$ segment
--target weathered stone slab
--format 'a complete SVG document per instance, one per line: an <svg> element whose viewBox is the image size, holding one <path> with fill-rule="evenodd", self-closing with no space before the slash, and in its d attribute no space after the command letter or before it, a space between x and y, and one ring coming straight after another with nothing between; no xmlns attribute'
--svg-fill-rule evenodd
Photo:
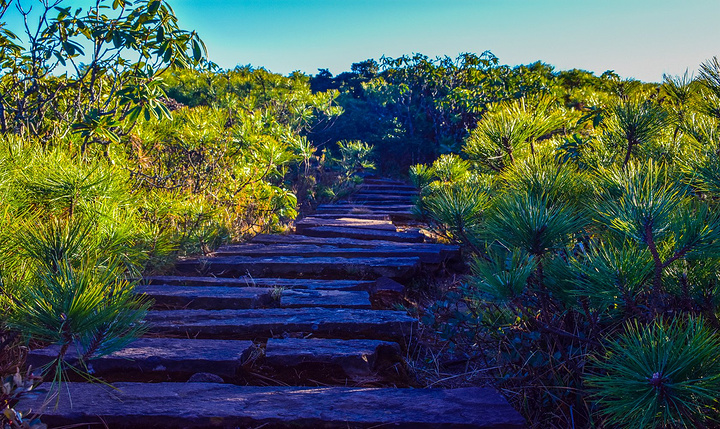
<svg viewBox="0 0 720 429"><path fill-rule="evenodd" d="M233 377L254 344L250 341L181 339L167 338L139 338L123 349L113 353L90 361L88 368L93 375L101 377L111 376L114 380L123 380L143 378L138 374L146 374L147 378L158 377L159 374L185 374L187 378L194 373L205 372L228 377ZM27 364L37 367L50 363L58 353L60 346L52 346L30 352L27 359ZM72 359L77 354L72 347L67 356Z"/></svg>
<svg viewBox="0 0 720 429"><path fill-rule="evenodd" d="M199 273L205 275L233 277L243 275L249 275L255 277L289 277L300 278L304 277L341 278L368 278L384 276L394 278L406 278L416 273L420 262L418 257L388 258L370 258L310 257L287 256L279 257L261 257L229 256L227 257L214 257L180 261L176 262L176 270L185 273Z"/></svg>
<svg viewBox="0 0 720 429"><path fill-rule="evenodd" d="M256 278L248 276L242 276L237 278L223 277L173 276L148 276L143 279L146 283L156 285L213 286L244 287L275 288L276 287L294 289L350 290L366 290L375 283L374 281L356 280L331 280L309 279L269 278L262 277Z"/></svg>
<svg viewBox="0 0 720 429"><path fill-rule="evenodd" d="M248 339L267 338L288 333L305 333L322 338L365 338L389 340L401 339L414 331L416 320L401 311L385 311L358 309L298 308L299 309L270 308L259 310L182 310L150 311L146 318L150 331L159 334L198 338Z"/></svg>
<svg viewBox="0 0 720 429"><path fill-rule="evenodd" d="M425 236L421 233L417 231L401 231L397 232L391 231L363 230L351 228L329 227L322 226L303 229L303 235L326 238L332 238L336 237L369 240L380 240L396 242L421 243L425 240Z"/></svg>
<svg viewBox="0 0 720 429"><path fill-rule="evenodd" d="M318 218L325 218L332 219L348 217L371 219L389 219L394 222L405 221L414 219L414 214L410 212L394 212L368 211L357 208L354 210L349 210L343 209L336 212L331 212L315 213L311 216Z"/></svg>
<svg viewBox="0 0 720 429"><path fill-rule="evenodd" d="M375 184L396 185L409 185L405 182L404 182L392 179L382 178L364 178L362 183L365 185Z"/></svg>
<svg viewBox="0 0 720 429"><path fill-rule="evenodd" d="M489 388L434 389L361 388L345 387L263 387L208 383L116 383L113 388L99 384L65 383L59 393L59 401L50 400L47 407L42 407L47 398L47 392L41 389L25 396L18 406L20 410L31 409L43 412L43 421L51 427L83 423L115 428L251 428L328 428L336 429L386 427L405 429L453 428L462 429L520 429L525 427L525 422L500 394Z"/></svg>
<svg viewBox="0 0 720 429"><path fill-rule="evenodd" d="M364 191L370 190L377 191L418 191L415 187L410 185L388 184L369 184L365 185L362 185L358 188Z"/></svg>
<svg viewBox="0 0 720 429"><path fill-rule="evenodd" d="M269 305L274 301L271 295L272 289L251 287L203 286L140 285L135 288L135 292L155 299L155 307L171 307L191 309L246 309L263 307Z"/></svg>
<svg viewBox="0 0 720 429"><path fill-rule="evenodd" d="M378 246L396 246L401 248L437 251L441 253L444 258L455 258L460 256L460 247L455 245L428 243L414 243L394 242L379 240L365 240L337 237L329 238L313 237L301 235L272 235L262 234L254 237L251 241L252 243L271 244L305 244L321 246L331 246L357 248L372 248ZM224 246L219 249L231 249L240 247L244 245L229 245Z"/></svg>
<svg viewBox="0 0 720 429"><path fill-rule="evenodd" d="M307 217L295 223L296 231L301 231L305 228L309 227L322 226L347 227L365 229L393 231L397 231L395 226L390 220L378 220L355 218L350 217L344 218L339 218L331 219L325 218Z"/></svg>
<svg viewBox="0 0 720 429"><path fill-rule="evenodd" d="M402 361L400 346L393 342L370 340L304 339L286 338L288 339L269 339L265 349L265 364L272 367L282 370L310 364L315 365L330 365L341 368L347 377L352 378L360 376L368 376L378 369L379 364L386 365Z"/></svg>
<svg viewBox="0 0 720 429"><path fill-rule="evenodd" d="M398 212L408 212L412 210L414 206L410 204L402 205L378 205L364 204L360 205L352 204L322 204L316 207L317 212L332 211L347 210L351 211L356 210L362 213L364 211L373 211Z"/></svg>
<svg viewBox="0 0 720 429"><path fill-rule="evenodd" d="M441 262L444 258L439 249L435 248L418 248L394 245L391 241L387 244L373 247L341 247L328 245L324 246L312 244L286 244L268 245L252 243L230 247L224 247L217 250L212 256L294 256L317 257L341 257L345 258L368 257L381 257L385 258L406 257L419 257L422 263L436 264Z"/></svg>
<svg viewBox="0 0 720 429"><path fill-rule="evenodd" d="M396 204L401 204L409 205L413 204L414 196L406 195L398 195L376 194L355 194L348 198L352 201L360 201L367 202L371 201L384 202L396 202Z"/></svg>
<svg viewBox="0 0 720 429"><path fill-rule="evenodd" d="M368 292L364 291L345 291L323 290L301 290L299 289L282 291L280 299L280 306L284 308L313 307L338 308L363 308L367 309L371 308L370 296Z"/></svg>
<svg viewBox="0 0 720 429"><path fill-rule="evenodd" d="M388 207L390 210L394 210L398 207L402 207L413 206L413 202L409 200L364 200L360 198L353 198L353 199L339 206L352 206L367 207L371 206L375 208L375 209L380 208ZM403 211L407 211L407 209L403 209Z"/></svg>
<svg viewBox="0 0 720 429"><path fill-rule="evenodd" d="M420 193L416 190L376 190L364 188L365 189L361 189L356 193L352 195L384 195L405 196L416 196Z"/></svg>

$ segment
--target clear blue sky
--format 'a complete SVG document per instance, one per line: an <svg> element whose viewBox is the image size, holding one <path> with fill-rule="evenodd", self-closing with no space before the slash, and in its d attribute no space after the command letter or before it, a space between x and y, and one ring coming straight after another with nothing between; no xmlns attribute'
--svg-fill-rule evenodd
<svg viewBox="0 0 720 429"><path fill-rule="evenodd" d="M184 27L197 30L206 42L210 58L223 67L250 64L285 74L297 70L315 74L318 68L328 68L335 74L349 70L351 63L385 55L393 57L418 52L432 56L491 50L503 64L523 64L541 60L561 69L581 68L600 73L611 68L623 76L658 82L664 73L681 74L687 67L693 72L702 61L720 53L720 0L390 0L170 0Z"/></svg>
<svg viewBox="0 0 720 429"><path fill-rule="evenodd" d="M421 53L432 57L490 50L505 64L516 65L542 60L560 69L581 68L599 73L613 69L622 76L651 81L660 81L663 73L680 74L687 68L694 72L700 63L720 53L720 0L278 0L169 0L180 20L181 28L197 30L206 43L210 59L225 68L248 64L284 74L297 70L313 74L320 68L328 68L334 75L349 70L352 63L383 56L397 57L404 54ZM20 24L16 13L6 16L12 29ZM83 6L90 0L65 0L64 5ZM34 3L38 0L22 0L23 4Z"/></svg>

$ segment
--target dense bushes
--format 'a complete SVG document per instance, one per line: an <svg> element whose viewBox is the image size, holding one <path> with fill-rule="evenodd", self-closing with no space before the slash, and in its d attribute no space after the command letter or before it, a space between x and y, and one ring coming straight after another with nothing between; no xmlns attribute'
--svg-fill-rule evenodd
<svg viewBox="0 0 720 429"><path fill-rule="evenodd" d="M178 256L208 252L222 242L257 233L281 230L305 206L315 202L320 181L322 197L330 197L349 180L349 173L365 166L371 148L359 142L343 144L332 153L318 150L304 135L339 115L334 92L312 94L308 77L298 74L285 77L260 69L218 70L204 59L204 48L195 34L179 28L170 6L162 0L100 2L106 14L95 14L93 9L53 8L38 1L33 13L45 13L36 37L33 28L23 37L10 34L0 24L0 128L0 294L0 349L16 361L0 359L4 376L22 362L18 338L60 345L56 362L46 369L49 379L62 378L68 353L85 360L114 351L145 329L142 320L150 303L135 297L132 287L141 274L165 271ZM0 17L28 9L26 3L0 2ZM0 395L11 407L24 390L22 386ZM70 69L66 75L56 73L62 66Z"/></svg>
<svg viewBox="0 0 720 429"><path fill-rule="evenodd" d="M621 85L622 91L597 91L586 87L594 106L583 111L567 105L561 97L529 94L519 100L492 104L465 141L461 155L443 155L432 164L411 168L411 177L424 191L417 211L427 218L438 234L465 246L472 272L464 286L451 295L463 305L450 305L444 300L428 309L425 317L467 357L481 356L500 368L502 384L535 427L706 427L720 419L720 372L716 350L720 339L720 290L717 269L720 258L720 220L717 203L718 153L718 117L711 107L720 71L715 60L707 62L699 79L667 78L664 84L652 89L639 85Z"/></svg>

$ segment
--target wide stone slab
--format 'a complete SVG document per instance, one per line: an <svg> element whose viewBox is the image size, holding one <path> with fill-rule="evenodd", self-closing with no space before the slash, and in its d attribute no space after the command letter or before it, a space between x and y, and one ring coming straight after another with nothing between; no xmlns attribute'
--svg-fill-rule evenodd
<svg viewBox="0 0 720 429"><path fill-rule="evenodd" d="M192 309L245 309L265 307L273 303L272 288L213 286L189 286L167 285L140 285L135 288L135 292L154 299L156 308L170 307Z"/></svg>
<svg viewBox="0 0 720 429"><path fill-rule="evenodd" d="M359 187L359 189L364 191L368 190L381 191L396 191L400 190L405 191L418 191L415 187L410 185L392 184L364 184Z"/></svg>
<svg viewBox="0 0 720 429"><path fill-rule="evenodd" d="M335 308L273 308L257 310L183 310L149 311L146 318L150 332L158 334L200 338L247 339L268 338L284 334L301 333L323 338L364 338L388 340L400 339L413 333L417 321L402 311L394 311Z"/></svg>
<svg viewBox="0 0 720 429"><path fill-rule="evenodd" d="M265 364L280 371L303 366L313 365L317 366L326 365L340 368L348 378L371 376L381 366L388 366L402 360L400 347L397 343L374 340L303 339L287 338L289 339L269 339L265 349Z"/></svg>
<svg viewBox="0 0 720 429"><path fill-rule="evenodd" d="M364 204L360 205L350 204L322 204L316 207L317 212L347 210L352 211L356 209L360 212L369 211L401 212L410 212L415 206L410 204L398 205L399 204L387 205L378 205Z"/></svg>
<svg viewBox="0 0 720 429"><path fill-rule="evenodd" d="M337 280L303 279L273 278L242 276L235 278L226 277L196 276L148 276L142 279L146 284L161 285L209 286L248 287L273 288L304 289L339 290L366 290L374 284L374 281L355 280Z"/></svg>
<svg viewBox="0 0 720 429"><path fill-rule="evenodd" d="M176 262L176 269L183 273L199 273L205 275L228 277L247 275L254 277L287 277L300 278L305 277L328 278L375 278L383 276L394 278L408 278L417 272L420 261L418 257L388 258L379 258L303 257L294 256L280 257L263 257L230 256L226 257L214 257L180 261Z"/></svg>
<svg viewBox="0 0 720 429"><path fill-rule="evenodd" d="M413 203L414 197L409 195L367 194L354 194L348 199L351 201L361 201L366 202L370 201L387 202L395 202L398 204L404 204L408 205Z"/></svg>
<svg viewBox="0 0 720 429"><path fill-rule="evenodd" d="M389 244L371 247L343 247L328 245L324 246L312 244L284 244L268 245L252 243L230 247L222 247L212 255L219 256L292 256L319 257L342 257L346 258L371 257L393 258L398 257L419 257L422 263L440 263L444 259L439 248L418 248L394 245L391 241Z"/></svg>
<svg viewBox="0 0 720 429"><path fill-rule="evenodd" d="M422 243L426 237L421 233L417 231L400 231L396 232L392 231L364 230L352 228L346 228L320 226L303 229L302 235L326 238L332 238L336 237L366 240L381 240L395 242Z"/></svg>
<svg viewBox="0 0 720 429"><path fill-rule="evenodd" d="M251 341L182 339L166 338L142 338L136 340L125 348L108 355L90 361L88 368L94 376L109 377L115 380L130 379L142 379L144 374L148 379L155 378L167 379L164 375L169 373L184 374L186 378L195 373L204 372L232 378L254 345ZM32 351L28 354L27 363L35 367L40 367L52 361L59 351L58 345ZM71 363L76 353L72 348L68 353Z"/></svg>
<svg viewBox="0 0 720 429"><path fill-rule="evenodd" d="M397 231L395 226L390 220L378 220L355 218L350 217L344 218L336 218L332 219L324 218L308 217L294 223L298 232L307 227L323 226L346 227L365 229L392 231Z"/></svg>
<svg viewBox="0 0 720 429"><path fill-rule="evenodd" d="M115 428L271 428L331 428L335 429L389 427L407 429L449 428L506 429L525 428L525 422L501 395L488 388L434 389L359 388L345 387L263 387L205 383L116 383L113 388L99 384L65 383L60 391L57 406L55 400L47 401L47 392L39 390L25 396L18 406L20 410L31 409L43 412L43 421L51 427L83 423ZM45 402L49 405L42 409Z"/></svg>
<svg viewBox="0 0 720 429"><path fill-rule="evenodd" d="M414 215L409 212L380 212L374 211L374 212L358 210L349 210L343 209L334 213L330 212L318 213L314 213L312 216L316 218L320 218L333 219L349 217L358 218L378 220L392 220L393 222L414 219Z"/></svg>
<svg viewBox="0 0 720 429"><path fill-rule="evenodd" d="M364 178L362 184L367 185L375 184L394 185L408 185L408 183L392 179L384 178Z"/></svg>
<svg viewBox="0 0 720 429"><path fill-rule="evenodd" d="M364 188L366 189L362 189L352 195L377 195L400 196L416 196L420 193L416 190L376 190L370 189Z"/></svg>
<svg viewBox="0 0 720 429"><path fill-rule="evenodd" d="M359 308L370 309L371 305L369 292L363 291L345 291L323 290L288 290L282 291L280 298L280 306L284 308L314 307L337 308Z"/></svg>

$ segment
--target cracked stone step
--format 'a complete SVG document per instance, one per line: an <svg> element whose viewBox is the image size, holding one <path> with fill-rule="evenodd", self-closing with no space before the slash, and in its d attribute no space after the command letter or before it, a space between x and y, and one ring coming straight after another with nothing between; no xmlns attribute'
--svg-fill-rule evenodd
<svg viewBox="0 0 720 429"><path fill-rule="evenodd" d="M338 205L343 206L351 206L366 207L371 206L376 208L389 207L394 211L394 208L399 206L404 207L414 207L413 202L409 200L367 200L360 198L354 198L351 200L338 202Z"/></svg>
<svg viewBox="0 0 720 429"><path fill-rule="evenodd" d="M150 333L195 338L250 339L269 338L286 334L301 334L324 338L364 338L386 340L399 340L411 335L415 331L417 320L400 311L333 308L270 308L259 310L169 310L148 312L146 319Z"/></svg>
<svg viewBox="0 0 720 429"><path fill-rule="evenodd" d="M366 291L343 291L321 290L284 290L280 296L280 307L285 308L313 307L336 308L352 308L371 309L370 293Z"/></svg>
<svg viewBox="0 0 720 429"><path fill-rule="evenodd" d="M361 201L366 202L370 201L387 202L400 202L396 204L404 204L409 205L413 204L413 196L396 195L376 194L354 194L348 199L355 201Z"/></svg>
<svg viewBox="0 0 720 429"><path fill-rule="evenodd" d="M366 189L361 189L352 195L371 196L379 196L377 195L385 196L383 195L392 196L419 196L419 191L415 189L413 190L375 190L364 188Z"/></svg>
<svg viewBox="0 0 720 429"><path fill-rule="evenodd" d="M273 288L210 286L149 285L141 285L135 287L135 292L155 300L155 308L213 309L248 309L266 307L277 301L273 298Z"/></svg>
<svg viewBox="0 0 720 429"><path fill-rule="evenodd" d="M349 227L363 229L381 230L392 231L397 231L396 227L390 220L376 220L353 218L349 217L332 219L311 217L307 217L295 223L296 229L299 232L308 227L322 226Z"/></svg>
<svg viewBox="0 0 720 429"><path fill-rule="evenodd" d="M226 257L212 257L178 261L175 268L182 273L199 273L206 275L231 277L242 275L249 275L255 277L292 277L296 278L307 277L340 278L367 278L374 277L407 278L415 274L418 270L420 262L418 257L384 258L300 257L296 256L271 257L261 257L230 256Z"/></svg>
<svg viewBox="0 0 720 429"><path fill-rule="evenodd" d="M335 213L315 213L311 216L315 218L336 219L349 217L373 220L385 220L400 221L413 219L413 214L404 214L395 212L393 213L353 213L350 211L342 210Z"/></svg>
<svg viewBox="0 0 720 429"><path fill-rule="evenodd" d="M316 211L321 213L326 211L353 210L363 210L393 212L410 212L415 206L411 204L401 205L375 205L365 204L361 205L351 204L322 204L317 206Z"/></svg>
<svg viewBox="0 0 720 429"><path fill-rule="evenodd" d="M142 279L148 284L159 285L209 286L252 287L270 288L307 289L334 290L366 290L375 284L375 281L355 280L337 280L303 279L273 278L242 276L238 278L220 277L176 276L148 276Z"/></svg>
<svg viewBox="0 0 720 429"><path fill-rule="evenodd" d="M88 368L94 376L116 381L145 380L166 381L170 378L185 381L193 374L203 372L225 377L233 377L254 346L253 342L244 340L209 340L165 338L139 338L121 350L105 356L91 360ZM34 350L28 354L27 362L34 367L39 367L50 363L58 354L59 346L51 346L38 350ZM72 347L67 356L72 360L77 354Z"/></svg>
<svg viewBox="0 0 720 429"><path fill-rule="evenodd" d="M359 189L363 191L389 191L389 193L393 191L412 191L417 192L417 188L413 186L409 185L389 184L369 184L367 185L360 185Z"/></svg>
<svg viewBox="0 0 720 429"><path fill-rule="evenodd" d="M305 368L315 368L327 366L340 369L344 376L351 379L370 377L383 370L402 361L400 346L394 342L371 340L304 339L288 338L286 339L269 339L266 343L264 364L273 368L280 373L290 371L299 373Z"/></svg>
<svg viewBox="0 0 720 429"><path fill-rule="evenodd" d="M303 230L302 235L324 238L347 238L369 240L381 240L394 242L421 243L425 241L425 235L416 230L392 232L394 231L365 230L349 228L322 226L317 227L310 227Z"/></svg>
<svg viewBox="0 0 720 429"><path fill-rule="evenodd" d="M452 257L459 256L460 249L459 246L454 245L431 243L414 243L394 242L379 240L365 240L339 237L329 238L314 237L299 235L281 235L261 234L254 237L251 241L252 243L271 244L305 244L321 246L331 246L357 248L373 248L377 246L389 246L411 249L438 251L447 257ZM227 245L221 247L217 250L224 249L228 250L244 246L242 245Z"/></svg>
<svg viewBox="0 0 720 429"><path fill-rule="evenodd" d="M243 288L223 286L190 286L168 285L145 285L136 287L135 292L156 300L153 309L201 309L214 310L237 309L252 309L266 307L293 307L362 308L371 308L369 293L365 291L314 290L306 289L290 290L263 288Z"/></svg>
<svg viewBox="0 0 720 429"><path fill-rule="evenodd" d="M405 182L400 181L392 179L382 178L364 178L362 183L366 185L374 184L378 184L401 185L407 185L407 183Z"/></svg>
<svg viewBox="0 0 720 429"><path fill-rule="evenodd" d="M442 262L445 258L440 249L434 248L417 248L405 246L397 246L388 241L389 245L384 245L369 247L341 247L329 245L325 246L310 244L279 244L275 245L253 244L238 245L230 248L220 248L213 255L218 256L294 256L317 257L342 257L346 258L371 257L393 258L398 257L419 257L422 263L436 264Z"/></svg>
<svg viewBox="0 0 720 429"><path fill-rule="evenodd" d="M347 209L343 208L335 210L326 209L321 213L317 213L313 214L314 217L337 218L347 217L349 216L356 217L360 215L364 215L369 216L374 215L378 217L389 217L394 222L402 222L415 220L415 214L411 211L396 211L368 210L363 209L363 206L356 205L358 206L353 206L353 209Z"/></svg>
<svg viewBox="0 0 720 429"><path fill-rule="evenodd" d="M447 427L462 429L520 429L526 427L525 422L500 394L489 388L418 389L332 387L265 387L207 383L116 383L113 387L97 384L67 382L58 393L58 399L43 407L48 395L47 387L43 386L23 396L18 408L42 411L44 423L51 427L70 425L88 424L129 429L154 427L173 428L189 428L212 427L222 428L255 427L332 428L337 429L383 427L406 429L425 429Z"/></svg>

